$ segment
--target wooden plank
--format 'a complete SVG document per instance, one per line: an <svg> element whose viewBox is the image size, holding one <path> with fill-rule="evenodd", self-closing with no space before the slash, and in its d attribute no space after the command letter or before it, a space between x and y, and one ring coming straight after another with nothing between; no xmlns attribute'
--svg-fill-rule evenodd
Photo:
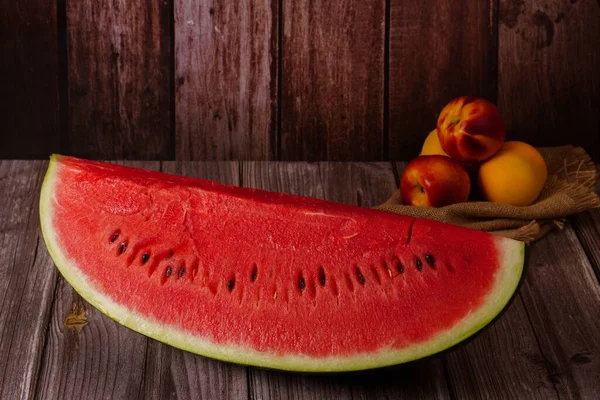
<svg viewBox="0 0 600 400"><path fill-rule="evenodd" d="M388 163L321 163L320 166L324 188L325 199L366 207L373 207L384 202L397 190L396 179L392 164Z"/></svg>
<svg viewBox="0 0 600 400"><path fill-rule="evenodd" d="M600 8L597 1L500 0L499 35L499 106L507 124L511 140L525 140L534 145L555 145L571 143L584 146L596 160L600 160L600 147L598 143L600 104L598 94L600 90L600 26L597 22L600 18Z"/></svg>
<svg viewBox="0 0 600 400"><path fill-rule="evenodd" d="M173 158L171 119L171 36L170 31L171 17L169 1L85 1L67 1L68 51L68 109L69 123L62 151L90 158L119 159L160 159Z"/></svg>
<svg viewBox="0 0 600 400"><path fill-rule="evenodd" d="M130 330L106 317L82 299L61 276L56 291L42 369L36 398L54 398L84 399L91 398L140 398L143 391L144 378L143 374L147 351L147 338Z"/></svg>
<svg viewBox="0 0 600 400"><path fill-rule="evenodd" d="M150 339L148 349L144 383L144 399L204 399L208 400L215 399L248 399L247 376L247 371L246 367L214 360L182 351Z"/></svg>
<svg viewBox="0 0 600 400"><path fill-rule="evenodd" d="M30 0L21 1L1 0L0 5L0 85L2 89L0 107L0 159L13 158L46 158L50 152L57 151L60 144L59 131L59 76L57 2Z"/></svg>
<svg viewBox="0 0 600 400"><path fill-rule="evenodd" d="M149 340L146 360L144 386L144 398L157 399L177 398L182 399L243 399L248 397L247 374L247 368L243 366L217 361L182 351L154 340ZM239 165L235 162L164 162L161 168L164 172L213 180L223 183L239 185Z"/></svg>
<svg viewBox="0 0 600 400"><path fill-rule="evenodd" d="M242 186L272 191L283 192L290 194L301 195L318 198L325 198L322 181L319 175L319 163L295 163L261 162L242 162Z"/></svg>
<svg viewBox="0 0 600 400"><path fill-rule="evenodd" d="M334 376L320 375L312 375L312 376L286 372L265 370L256 368L249 368L250 390L250 399L260 400L265 399L316 400L322 400L333 399L340 400L351 399L351 394L349 389L346 384L338 379Z"/></svg>
<svg viewBox="0 0 600 400"><path fill-rule="evenodd" d="M300 375L250 368L251 398L337 399L354 398L374 399L380 398L449 398L441 359L431 358L406 365L380 370L338 375ZM366 206L372 206L383 202L396 188L395 180L391 165L378 163L370 164L302 163L243 163L243 184L246 186L320 198Z"/></svg>
<svg viewBox="0 0 600 400"><path fill-rule="evenodd" d="M458 96L471 95L483 97L492 101L496 100L497 44L496 27L496 1L492 0L466 2L458 7L453 0L436 0L414 1L391 0L389 58L389 154L391 160L409 160L417 155L427 134L436 126L438 114L447 102Z"/></svg>
<svg viewBox="0 0 600 400"><path fill-rule="evenodd" d="M293 194L370 207L384 202L397 189L395 176L391 164L378 162L368 163L330 163L324 162L318 163L296 162L243 162L242 167L242 186L256 188Z"/></svg>
<svg viewBox="0 0 600 400"><path fill-rule="evenodd" d="M564 230L551 232L546 237L532 245L528 276L521 293L527 312L534 327L549 373L548 377L553 383L561 398L596 398L600 390L600 288L587 257L571 227L567 226Z"/></svg>
<svg viewBox="0 0 600 400"><path fill-rule="evenodd" d="M324 0L283 1L282 69L281 94L281 160L333 160L337 161L382 160L384 155L383 111L384 91L384 46L385 0L374 1L344 0L333 2Z"/></svg>
<svg viewBox="0 0 600 400"><path fill-rule="evenodd" d="M225 184L230 184L239 186L241 182L240 172L241 164L235 161L229 161L217 162L213 161L205 162L187 161L183 162L165 161L161 163L161 171L167 173L193 177L211 180Z"/></svg>
<svg viewBox="0 0 600 400"><path fill-rule="evenodd" d="M496 322L479 334L442 356L449 380L453 398L530 398L549 399L558 397L553 383L549 377L551 372L537 341L536 332L530 322L520 294L519 293L512 303ZM397 176L401 176L406 163L395 163Z"/></svg>
<svg viewBox="0 0 600 400"><path fill-rule="evenodd" d="M545 399L558 398L550 373L548 362L542 354L536 340L536 335L529 321L521 297L517 296L507 310L488 328L478 335L443 356L451 384L453 397L458 399L467 398Z"/></svg>
<svg viewBox="0 0 600 400"><path fill-rule="evenodd" d="M55 295L47 341L44 351L44 361L37 393L37 398L63 398L76 399L99 398L142 398L144 391L144 377L145 365L148 359L149 339L113 321L83 300L64 279L60 277ZM127 165L149 169L158 170L160 166L158 162L134 162Z"/></svg>
<svg viewBox="0 0 600 400"><path fill-rule="evenodd" d="M247 0L233 2L220 0L199 3L181 0L175 0L175 32L177 160L274 159L276 150L278 9L278 0L268 0L260 2Z"/></svg>
<svg viewBox="0 0 600 400"><path fill-rule="evenodd" d="M599 282L600 282L600 209L595 209L587 212L578 214L573 217L573 228L589 260Z"/></svg>
<svg viewBox="0 0 600 400"><path fill-rule="evenodd" d="M0 205L0 273L3 278L0 284L0 398L7 399L31 398L35 393L45 340L45 332L49 319L56 277L53 265L47 253L39 231L39 215L38 210L39 192L47 163L39 161L0 161L0 191L3 199Z"/></svg>
<svg viewBox="0 0 600 400"><path fill-rule="evenodd" d="M381 369L348 374L345 378L345 383L352 388L352 399L362 399L366 400L375 399L421 399L425 400L432 399L448 400L453 399L449 390L450 385L444 373L444 368L440 358L434 357L397 366Z"/></svg>

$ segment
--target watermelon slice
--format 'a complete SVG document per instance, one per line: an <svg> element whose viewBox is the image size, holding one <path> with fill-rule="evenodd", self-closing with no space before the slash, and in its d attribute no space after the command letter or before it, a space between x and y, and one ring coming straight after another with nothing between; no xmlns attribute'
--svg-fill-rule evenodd
<svg viewBox="0 0 600 400"><path fill-rule="evenodd" d="M140 333L188 351L226 361L279 369L309 371L345 371L387 366L421 358L453 346L484 327L505 308L518 287L524 268L525 246L520 242L437 222L309 198L229 186L207 181L54 155L51 160L40 198L42 232L51 256L65 279L90 303L112 319Z"/></svg>

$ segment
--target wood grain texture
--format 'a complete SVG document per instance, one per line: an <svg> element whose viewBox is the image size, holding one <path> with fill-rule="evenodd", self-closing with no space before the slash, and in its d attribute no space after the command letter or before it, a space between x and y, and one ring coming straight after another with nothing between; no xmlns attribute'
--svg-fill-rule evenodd
<svg viewBox="0 0 600 400"><path fill-rule="evenodd" d="M171 398L184 399L243 399L248 398L247 367L214 360L180 350L149 338L144 377L144 399L167 399ZM221 183L239 185L239 165L235 162L163 162L161 168L162 172L213 180Z"/></svg>
<svg viewBox="0 0 600 400"><path fill-rule="evenodd" d="M272 371L254 368L249 368L250 390L250 399L260 400L269 399L312 400L324 400L328 399L345 400L349 400L352 398L350 389L339 377L323 375L314 375L310 376L301 374L277 371Z"/></svg>
<svg viewBox="0 0 600 400"><path fill-rule="evenodd" d="M379 399L392 398L396 399L435 398L450 399L441 359L431 358L404 365L377 370L335 375L301 375L250 368L251 398L261 399L270 398L315 399ZM362 164L320 163L243 163L243 186L258 188L320 198L357 205L373 206L382 202L396 189L396 182L391 164L385 163Z"/></svg>
<svg viewBox="0 0 600 400"><path fill-rule="evenodd" d="M426 400L431 399L448 400L452 399L449 382L444 374L444 368L440 357L435 357L414 361L407 364L376 370L372 370L349 374L343 378L352 391L352 399L368 400L373 399L405 399L409 400L418 399Z"/></svg>
<svg viewBox="0 0 600 400"><path fill-rule="evenodd" d="M544 238L532 245L528 276L521 290L521 295L533 326L549 373L548 378L553 384L561 398L575 398L594 399L600 391L600 287L584 251L571 227L567 226L563 231L553 231Z"/></svg>
<svg viewBox="0 0 600 400"><path fill-rule="evenodd" d="M462 344L442 355L453 398L502 398L511 399L518 398L549 399L558 397L549 376L551 371L547 367L547 363L537 342L536 333L528 318L521 295L517 294L514 300L493 324ZM406 163L395 163L396 175L401 176Z"/></svg>
<svg viewBox="0 0 600 400"><path fill-rule="evenodd" d="M55 295L53 310L49 328L48 341L44 350L44 358L37 395L38 398L67 399L82 399L105 398L125 399L142 398L144 383L144 368L146 360L148 342L147 338L109 319L82 299L61 276ZM67 326L67 318L80 312L84 314L86 323L79 334L76 328ZM78 323L84 323L81 318Z"/></svg>
<svg viewBox="0 0 600 400"><path fill-rule="evenodd" d="M161 163L161 171L167 173L211 180L225 184L237 185L238 187L241 183L241 178L240 174L241 164L235 161L224 161L220 162L214 161L165 161Z"/></svg>
<svg viewBox="0 0 600 400"><path fill-rule="evenodd" d="M214 360L179 350L149 338L147 357L145 368L144 393L143 399L195 399L204 400L220 399L229 400L248 399L247 373L247 367Z"/></svg>
<svg viewBox="0 0 600 400"><path fill-rule="evenodd" d="M451 386L453 397L457 399L468 398L533 399L545 400L558 398L547 365L547 361L543 356L536 340L536 336L529 321L521 297L517 296L507 310L489 327L469 341L444 355L444 360Z"/></svg>
<svg viewBox="0 0 600 400"><path fill-rule="evenodd" d="M171 72L170 4L168 0L146 2L141 0L125 1L85 1L67 1L68 51L68 127L61 151L89 158L114 159L160 159L173 158L171 119Z"/></svg>
<svg viewBox="0 0 600 400"><path fill-rule="evenodd" d="M385 1L381 0L366 2L355 0L342 0L334 2L323 0L283 1L283 13L281 102L281 147L280 160L319 160L344 161L381 160L383 156L384 45Z"/></svg>
<svg viewBox="0 0 600 400"><path fill-rule="evenodd" d="M589 260L599 282L600 282L600 209L595 209L587 212L578 214L573 217L573 228Z"/></svg>
<svg viewBox="0 0 600 400"><path fill-rule="evenodd" d="M276 145L278 2L274 0L253 1L249 0L232 2L220 0L199 3L181 0L175 0L175 35L177 160L273 159Z"/></svg>
<svg viewBox="0 0 600 400"><path fill-rule="evenodd" d="M320 163L320 169L324 187L324 193L327 200L341 202L366 207L373 207L386 201L397 189L396 180L392 164L388 163L375 162L373 163Z"/></svg>
<svg viewBox="0 0 600 400"><path fill-rule="evenodd" d="M99 398L131 399L144 397L145 367L148 362L149 339L119 324L102 314L80 297L64 279L60 277L55 295L47 341L43 356L44 362L38 387L38 398L84 399ZM130 162L125 164L157 171L160 167L158 162Z"/></svg>
<svg viewBox="0 0 600 400"><path fill-rule="evenodd" d="M492 101L496 101L497 54L495 0L465 2L458 5L453 0L437 0L413 1L391 0L389 58L389 156L391 160L409 160L417 155L427 134L436 127L438 114L447 102L458 96L471 95L483 97Z"/></svg>
<svg viewBox="0 0 600 400"><path fill-rule="evenodd" d="M0 85L2 92L0 99L0 159L15 158L46 158L48 154L58 149L60 144L59 129L59 63L57 33L57 14L56 1L47 1L43 2L32 0L19 1L1 0L0 5L0 70Z"/></svg>
<svg viewBox="0 0 600 400"><path fill-rule="evenodd" d="M325 195L320 177L320 168L319 163L309 163L303 162L289 163L267 162L242 162L242 186L246 187L292 194L324 199Z"/></svg>
<svg viewBox="0 0 600 400"><path fill-rule="evenodd" d="M577 214L573 218L573 228L576 233L581 244L584 249L599 282L600 282L600 209L594 209L587 212ZM597 164L596 167L598 180L596 181L595 192L600 196L600 164Z"/></svg>
<svg viewBox="0 0 600 400"><path fill-rule="evenodd" d="M0 203L0 274L3 278L0 283L0 399L17 399L32 398L35 393L49 318L56 279L56 272L47 253L39 230L38 195L47 162L0 161L0 192L2 196Z"/></svg>
<svg viewBox="0 0 600 400"><path fill-rule="evenodd" d="M525 140L535 145L557 145L570 143L584 146L596 161L600 160L600 145L599 141L600 123L598 116L600 112L600 30L600 8L597 1L591 0L554 1L550 0L500 0L499 33L499 106L507 125L509 138L513 140Z"/></svg>

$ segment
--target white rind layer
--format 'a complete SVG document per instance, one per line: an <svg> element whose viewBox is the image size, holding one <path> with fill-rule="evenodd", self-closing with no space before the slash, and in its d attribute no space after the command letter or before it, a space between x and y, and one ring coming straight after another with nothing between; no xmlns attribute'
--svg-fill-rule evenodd
<svg viewBox="0 0 600 400"><path fill-rule="evenodd" d="M61 274L78 293L88 302L110 318L135 331L170 345L190 352L225 361L276 369L317 372L351 371L382 367L411 361L440 352L462 341L475 333L489 323L507 306L518 286L523 273L525 258L525 244L514 240L498 237L497 244L500 266L493 286L482 306L474 310L465 318L449 330L444 331L424 342L415 344L403 349L383 348L376 352L360 353L349 356L314 357L301 355L264 353L246 347L230 344L215 343L178 328L164 324L139 314L116 302L99 291L64 253L57 240L53 224L54 187L60 163L60 156L52 156L43 184L40 200L40 214L42 233L49 252Z"/></svg>

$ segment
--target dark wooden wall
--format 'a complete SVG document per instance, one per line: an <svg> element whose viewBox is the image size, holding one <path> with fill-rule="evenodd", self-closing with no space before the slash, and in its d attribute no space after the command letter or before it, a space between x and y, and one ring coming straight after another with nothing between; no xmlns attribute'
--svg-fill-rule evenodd
<svg viewBox="0 0 600 400"><path fill-rule="evenodd" d="M435 126L436 115L448 100L463 94L483 96L497 103L506 121L510 139L525 140L537 145L580 144L600 161L600 6L597 0L492 0L470 1L436 0L276 0L202 1L180 0L54 0L0 0L0 158L46 158L49 153L58 152L100 159L263 160L404 160L416 155L426 134Z"/></svg>

